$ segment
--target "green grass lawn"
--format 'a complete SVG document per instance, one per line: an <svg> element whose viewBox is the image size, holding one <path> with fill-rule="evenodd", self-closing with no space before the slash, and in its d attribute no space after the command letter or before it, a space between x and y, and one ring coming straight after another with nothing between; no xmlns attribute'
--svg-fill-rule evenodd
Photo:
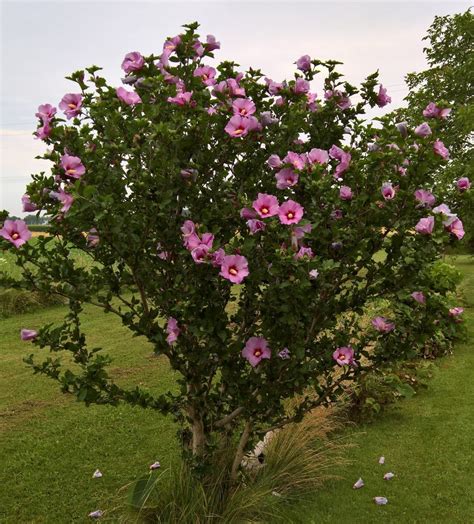
<svg viewBox="0 0 474 524"><path fill-rule="evenodd" d="M124 406L117 408L93 406L89 408L58 392L57 385L44 377L34 376L21 359L30 352L30 346L18 339L21 327L34 328L62 317L63 307L57 307L0 320L0 523L53 523L88 522L87 514L94 509L110 509L124 503L124 496L117 493L120 488L147 471L150 463L160 460L164 467L175 464L178 456L174 425L167 419L153 412ZM440 361L440 370L428 388L372 424L347 431L347 439L357 445L349 451L354 463L338 472L343 478L330 483L294 510L288 521L298 523L474 523L473 471L474 415L474 351L471 342L457 346L455 355ZM155 391L175 388L174 378L165 361L151 356L150 346L139 338L132 338L114 317L102 315L95 307L86 307L84 317L84 329L92 343L111 350L114 359L112 375L122 384L137 384ZM456 257L456 264L465 276L466 316L471 341L474 335L474 260L466 256ZM388 506L376 506L371 498L381 495L389 499ZM352 490L352 485L361 475L367 485L359 491ZM393 471L397 476L389 482L381 480L384 472ZM92 473L98 467L105 475L100 479L92 479ZM385 467L377 463L379 455L387 457Z"/></svg>

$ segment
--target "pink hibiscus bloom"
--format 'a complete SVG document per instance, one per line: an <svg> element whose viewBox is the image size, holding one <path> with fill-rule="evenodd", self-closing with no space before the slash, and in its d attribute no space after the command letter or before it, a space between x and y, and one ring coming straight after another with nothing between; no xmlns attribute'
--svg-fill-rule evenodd
<svg viewBox="0 0 474 524"><path fill-rule="evenodd" d="M271 350L268 346L268 343L265 338L261 337L251 337L247 342L242 352L242 356L248 360L252 367L256 367L260 363L262 359L271 359Z"/></svg>
<svg viewBox="0 0 474 524"><path fill-rule="evenodd" d="M176 319L172 317L170 317L167 322L166 331L168 335L166 339L167 343L171 345L175 343L181 331L179 327L178 328L178 323Z"/></svg>
<svg viewBox="0 0 474 524"><path fill-rule="evenodd" d="M256 111L256 107L254 102L248 99L243 98L239 98L234 100L232 104L232 108L234 115L239 115L243 117L253 115Z"/></svg>
<svg viewBox="0 0 474 524"><path fill-rule="evenodd" d="M348 186L341 186L339 193L340 198L343 200L350 200L353 198L353 194L351 188Z"/></svg>
<svg viewBox="0 0 474 524"><path fill-rule="evenodd" d="M329 155L327 151L320 149L314 148L308 153L307 157L310 164L318 164L323 165L328 163L329 159Z"/></svg>
<svg viewBox="0 0 474 524"><path fill-rule="evenodd" d="M253 235L260 231L264 230L266 226L264 222L260 220L256 219L249 219L247 222L247 227L248 225L251 234Z"/></svg>
<svg viewBox="0 0 474 524"><path fill-rule="evenodd" d="M416 292L411 293L411 297L417 302L421 304L425 304L426 302L426 298L423 292L419 291L414 291Z"/></svg>
<svg viewBox="0 0 474 524"><path fill-rule="evenodd" d="M434 142L433 147L434 153L439 156L445 160L449 159L449 151L441 140L438 139Z"/></svg>
<svg viewBox="0 0 474 524"><path fill-rule="evenodd" d="M6 240L10 242L17 248L21 247L24 244L31 238L31 233L28 228L27 224L22 220L10 220L6 219L4 223L2 229L0 229L0 236Z"/></svg>
<svg viewBox="0 0 474 524"><path fill-rule="evenodd" d="M302 218L304 213L304 209L301 205L296 202L292 200L288 200L281 205L278 211L278 215L281 223L287 225L295 224L299 222Z"/></svg>
<svg viewBox="0 0 474 524"><path fill-rule="evenodd" d="M336 349L333 353L333 358L337 363L337 364L341 366L348 365L355 365L354 354L354 349L350 346L346 346L344 347L340 347Z"/></svg>
<svg viewBox="0 0 474 524"><path fill-rule="evenodd" d="M122 62L121 67L125 73L129 73L133 71L137 71L143 68L144 64L144 57L140 53L135 51L136 52L130 52L126 54Z"/></svg>
<svg viewBox="0 0 474 524"><path fill-rule="evenodd" d="M59 200L63 205L61 208L61 212L66 213L69 211L74 201L74 199L70 194L66 192L62 189L60 189L59 192L52 192L51 191L50 196Z"/></svg>
<svg viewBox="0 0 474 524"><path fill-rule="evenodd" d="M131 92L122 87L120 87L116 89L116 94L119 99L123 102L128 105L135 105L141 103L142 101L139 95L135 92Z"/></svg>
<svg viewBox="0 0 474 524"><path fill-rule="evenodd" d="M209 86L213 86L216 82L215 77L216 71L213 67L207 66L202 66L197 68L193 73L193 77L200 77L204 85Z"/></svg>
<svg viewBox="0 0 474 524"><path fill-rule="evenodd" d="M425 235L429 235L432 234L434 226L434 216L430 216L425 218L420 219L418 223L416 224L415 229L418 233Z"/></svg>
<svg viewBox="0 0 474 524"><path fill-rule="evenodd" d="M259 193L257 199L253 202L252 206L261 218L265 218L277 215L279 210L279 206L278 201L276 197L272 195Z"/></svg>
<svg viewBox="0 0 474 524"><path fill-rule="evenodd" d="M299 176L298 174L294 172L291 168L284 168L275 175L277 183L276 185L278 189L286 189L293 186L297 184Z"/></svg>
<svg viewBox="0 0 474 524"><path fill-rule="evenodd" d="M219 274L224 278L236 284L240 284L249 273L248 267L248 263L247 259L243 256L239 255L229 255L223 257L220 273Z"/></svg>
<svg viewBox="0 0 474 524"><path fill-rule="evenodd" d="M61 157L60 164L66 175L69 177L78 179L85 174L85 168L80 158L66 154Z"/></svg>
<svg viewBox="0 0 474 524"><path fill-rule="evenodd" d="M35 211L38 209L36 205L37 204L32 203L28 194L24 194L21 199L23 207L23 212L30 212Z"/></svg>
<svg viewBox="0 0 474 524"><path fill-rule="evenodd" d="M41 119L44 123L48 122L53 118L57 111L56 107L54 107L50 104L43 104L38 107L38 110L36 114L35 112L35 116Z"/></svg>
<svg viewBox="0 0 474 524"><path fill-rule="evenodd" d="M301 170L305 167L307 159L305 155L301 155L297 153L291 151L290 150L284 158L282 162L291 164L293 168L297 170Z"/></svg>
<svg viewBox="0 0 474 524"><path fill-rule="evenodd" d="M471 187L471 183L468 177L463 177L459 179L456 184L458 189L463 192L463 191L467 191Z"/></svg>
<svg viewBox="0 0 474 524"><path fill-rule="evenodd" d="M384 85L380 84L379 91L377 96L377 100L376 102L379 107L383 107L391 102L391 97L387 95L387 89L382 86Z"/></svg>
<svg viewBox="0 0 474 524"><path fill-rule="evenodd" d="M384 183L381 189L381 193L384 199L386 200L390 200L394 198L396 194L396 190L395 189L392 185L391 183Z"/></svg>
<svg viewBox="0 0 474 524"><path fill-rule="evenodd" d="M427 207L432 207L434 204L436 200L435 196L429 191L422 189L418 189L420 190L416 190L414 194L415 198L422 206Z"/></svg>
<svg viewBox="0 0 474 524"><path fill-rule="evenodd" d="M423 123L417 127L416 127L414 131L416 135L423 138L428 136L432 134L432 132L430 127L426 122L424 123Z"/></svg>
<svg viewBox="0 0 474 524"><path fill-rule="evenodd" d="M387 333L395 329L395 324L392 322L388 321L385 317L379 316L374 318L371 322L374 328L378 331L382 333Z"/></svg>
<svg viewBox="0 0 474 524"><path fill-rule="evenodd" d="M305 71L309 70L311 66L311 59L309 55L303 55L297 60L296 65L298 69L304 72Z"/></svg>
<svg viewBox="0 0 474 524"><path fill-rule="evenodd" d="M70 94L72 93L64 95L64 96L59 104L59 108L63 111L68 119L70 119L80 114L82 110L82 101L83 99L81 94Z"/></svg>

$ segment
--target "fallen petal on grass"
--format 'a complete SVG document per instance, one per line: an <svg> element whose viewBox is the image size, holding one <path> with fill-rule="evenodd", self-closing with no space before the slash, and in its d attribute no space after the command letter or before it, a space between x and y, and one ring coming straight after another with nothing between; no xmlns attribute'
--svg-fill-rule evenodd
<svg viewBox="0 0 474 524"><path fill-rule="evenodd" d="M374 497L374 500L375 504L380 505L386 505L388 503L388 499L385 497Z"/></svg>
<svg viewBox="0 0 474 524"><path fill-rule="evenodd" d="M363 487L365 485L363 480L364 479L360 478L354 483L353 488L354 489L359 489Z"/></svg>
<svg viewBox="0 0 474 524"><path fill-rule="evenodd" d="M383 456L382 455L379 459L378 463L382 465L385 463L385 457Z"/></svg>
<svg viewBox="0 0 474 524"><path fill-rule="evenodd" d="M383 478L385 479L383 480L391 480L395 475L394 473L390 472L389 472L385 474Z"/></svg>
<svg viewBox="0 0 474 524"><path fill-rule="evenodd" d="M155 470L160 468L161 467L160 462L157 461L155 462L149 466L150 471L151 470Z"/></svg>
<svg viewBox="0 0 474 524"><path fill-rule="evenodd" d="M98 510L91 512L88 516L92 518L97 519L101 518L103 515L103 511L99 510Z"/></svg>
<svg viewBox="0 0 474 524"><path fill-rule="evenodd" d="M98 469L97 468L94 472L92 477L95 478L101 478L103 476L102 472Z"/></svg>

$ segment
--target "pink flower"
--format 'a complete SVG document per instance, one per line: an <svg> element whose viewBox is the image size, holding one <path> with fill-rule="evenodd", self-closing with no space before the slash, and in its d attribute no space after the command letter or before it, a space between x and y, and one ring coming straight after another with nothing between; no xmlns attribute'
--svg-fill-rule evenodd
<svg viewBox="0 0 474 524"><path fill-rule="evenodd" d="M306 156L290 151L289 151L283 160L284 163L288 163L292 165L294 169L299 170L305 169L304 168L306 164Z"/></svg>
<svg viewBox="0 0 474 524"><path fill-rule="evenodd" d="M441 204L433 208L432 212L436 214L442 214L449 217L450 216L456 216L452 214L449 207L445 204Z"/></svg>
<svg viewBox="0 0 474 524"><path fill-rule="evenodd" d="M311 65L311 59L309 55L303 55L297 60L296 65L298 69L302 71L306 71L310 69Z"/></svg>
<svg viewBox="0 0 474 524"><path fill-rule="evenodd" d="M388 503L388 499L386 497L376 496L378 497L374 497L374 502L378 505L385 505Z"/></svg>
<svg viewBox="0 0 474 524"><path fill-rule="evenodd" d="M337 364L341 366L346 365L354 365L355 361L354 360L354 350L350 345L345 347L340 347L336 349L333 353L333 358L337 363Z"/></svg>
<svg viewBox="0 0 474 524"><path fill-rule="evenodd" d="M150 465L149 468L149 469L153 471L161 468L161 465L159 461L156 461Z"/></svg>
<svg viewBox="0 0 474 524"><path fill-rule="evenodd" d="M32 203L28 194L24 194L21 199L23 206L23 212L30 212L35 211L38 209L36 205L37 204Z"/></svg>
<svg viewBox="0 0 474 524"><path fill-rule="evenodd" d="M343 211L340 209L336 209L332 211L330 217L334 220L339 220L343 218Z"/></svg>
<svg viewBox="0 0 474 524"><path fill-rule="evenodd" d="M436 200L435 196L429 191L422 189L418 189L420 190L416 190L414 194L415 198L422 206L427 207L432 207L434 204Z"/></svg>
<svg viewBox="0 0 474 524"><path fill-rule="evenodd" d="M81 110L82 104L82 99L83 99L81 94L67 94L66 93L59 104L59 109L63 110L68 120L80 114L82 109Z"/></svg>
<svg viewBox="0 0 474 524"><path fill-rule="evenodd" d="M28 329L21 329L20 334L21 340L26 341L34 340L38 335L37 331Z"/></svg>
<svg viewBox="0 0 474 524"><path fill-rule="evenodd" d="M316 269L314 269L310 271L309 272L310 279L314 280L318 278L319 274L319 271Z"/></svg>
<svg viewBox="0 0 474 524"><path fill-rule="evenodd" d="M383 87L384 86L380 84L379 91L377 96L377 100L376 102L379 107L383 107L391 102L391 97L387 95L387 89Z"/></svg>
<svg viewBox="0 0 474 524"><path fill-rule="evenodd" d="M127 73L140 70L144 65L144 58L139 52L135 51L136 52L130 52L126 54L122 62L121 67L124 72Z"/></svg>
<svg viewBox="0 0 474 524"><path fill-rule="evenodd" d="M455 217L452 217L452 219L449 219L447 224L445 224L446 228L446 230L452 234L459 240L460 240L464 237L465 233L462 222L459 218Z"/></svg>
<svg viewBox="0 0 474 524"><path fill-rule="evenodd" d="M184 241L183 243L186 248L190 251L191 251L196 248L201 244L201 240L198 235L194 232L189 235L184 235Z"/></svg>
<svg viewBox="0 0 474 524"><path fill-rule="evenodd" d="M419 233L424 235L428 235L432 234L434 226L434 216L430 216L425 218L420 219L416 226L415 225L415 230Z"/></svg>
<svg viewBox="0 0 474 524"><path fill-rule="evenodd" d="M327 151L321 149L313 148L308 154L307 156L308 160L311 164L318 164L323 165L328 163L329 159L329 155Z"/></svg>
<svg viewBox="0 0 474 524"><path fill-rule="evenodd" d="M292 233L295 237L297 239L302 239L306 233L310 233L312 230L312 225L310 224L304 224L306 225L296 227L294 228Z"/></svg>
<svg viewBox="0 0 474 524"><path fill-rule="evenodd" d="M206 262L209 250L209 248L203 244L199 244L198 246L191 250L191 255L196 264L201 264L205 262Z"/></svg>
<svg viewBox="0 0 474 524"><path fill-rule="evenodd" d="M278 83L268 78L265 78L265 82L267 86L269 93L274 96L278 94L285 86L283 83Z"/></svg>
<svg viewBox="0 0 474 524"><path fill-rule="evenodd" d="M251 127L251 122L250 118L239 116L241 115L234 115L227 124L224 129L230 136L235 137L242 137L247 135Z"/></svg>
<svg viewBox="0 0 474 524"><path fill-rule="evenodd" d="M261 218L265 218L277 215L279 211L279 206L278 201L276 197L272 195L259 193L257 199L253 202L252 206Z"/></svg>
<svg viewBox="0 0 474 524"><path fill-rule="evenodd" d="M178 35L169 39L164 43L163 48L164 51L171 53L176 50L176 49L181 43L181 37Z"/></svg>
<svg viewBox="0 0 474 524"><path fill-rule="evenodd" d="M211 258L211 262L214 267L219 267L222 265L225 255L225 251L221 248L212 253Z"/></svg>
<svg viewBox="0 0 474 524"><path fill-rule="evenodd" d="M297 78L295 84L294 89L294 93L297 94L304 94L308 92L310 87L309 82L306 80L302 78Z"/></svg>
<svg viewBox="0 0 474 524"><path fill-rule="evenodd" d="M343 200L350 200L353 198L353 194L351 188L348 186L341 186L339 193L340 198Z"/></svg>
<svg viewBox="0 0 474 524"><path fill-rule="evenodd" d="M253 101L243 98L238 98L232 102L232 107L234 115L239 115L244 117L252 115L256 112L256 107Z"/></svg>
<svg viewBox="0 0 474 524"><path fill-rule="evenodd" d="M304 258L304 257L313 258L314 254L311 248L302 246L299 250L294 256L294 258L298 260Z"/></svg>
<svg viewBox="0 0 474 524"><path fill-rule="evenodd" d="M239 255L230 255L224 257L221 266L220 276L236 284L240 284L243 280L249 274L248 265L247 259L243 256Z"/></svg>
<svg viewBox="0 0 474 524"><path fill-rule="evenodd" d="M119 99L123 102L128 105L135 105L141 103L142 101L139 95L135 92L131 92L122 87L120 87L116 89L116 94Z"/></svg>
<svg viewBox="0 0 474 524"><path fill-rule="evenodd" d="M449 315L453 317L457 317L463 314L464 310L464 308L460 307L455 307L450 309L449 310Z"/></svg>
<svg viewBox="0 0 474 524"><path fill-rule="evenodd" d="M38 110L36 114L35 112L35 116L39 118L44 122L42 123L49 123L49 121L53 118L57 111L56 107L54 107L50 104L43 104L38 107Z"/></svg>
<svg viewBox="0 0 474 524"><path fill-rule="evenodd" d="M342 110L348 109L352 104L348 96L344 93L339 90L329 90L325 92L325 99L328 100L334 97L336 101L336 105Z"/></svg>
<svg viewBox="0 0 474 524"><path fill-rule="evenodd" d="M170 103L180 106L184 106L190 104L193 92L182 91L178 91L175 97L168 97L167 100Z"/></svg>
<svg viewBox="0 0 474 524"><path fill-rule="evenodd" d="M374 328L378 331L382 333L387 333L394 330L396 325L392 322L388 321L385 317L379 316L374 318L371 322Z"/></svg>
<svg viewBox="0 0 474 524"><path fill-rule="evenodd" d="M78 179L85 174L85 168L80 158L66 154L61 157L60 164L66 175L69 177Z"/></svg>
<svg viewBox="0 0 474 524"><path fill-rule="evenodd" d="M425 304L426 302L426 298L423 292L419 291L414 291L416 292L411 293L411 297L417 302L421 304Z"/></svg>
<svg viewBox="0 0 474 524"><path fill-rule="evenodd" d="M206 40L206 47L209 52L212 52L213 50L220 49L220 42L216 41L216 39L214 35L207 35Z"/></svg>
<svg viewBox="0 0 474 524"><path fill-rule="evenodd" d="M63 205L61 209L61 212L66 213L69 211L74 201L74 199L70 194L66 192L62 189L60 189L59 192L52 192L51 191L50 196L59 200Z"/></svg>
<svg viewBox="0 0 474 524"><path fill-rule="evenodd" d="M471 184L469 178L465 177L463 177L459 179L456 184L458 189L461 191L465 191L469 189L471 186Z"/></svg>
<svg viewBox="0 0 474 524"><path fill-rule="evenodd" d="M281 205L278 211L278 215L281 223L287 225L295 224L299 222L302 218L304 213L304 209L301 205L296 202L292 200L288 200Z"/></svg>
<svg viewBox="0 0 474 524"><path fill-rule="evenodd" d="M427 136L432 134L432 132L430 126L425 122L423 123L417 127L416 127L414 131L417 136L422 137L427 137Z"/></svg>
<svg viewBox="0 0 474 524"><path fill-rule="evenodd" d="M257 214L256 213L253 209L244 207L244 208L241 209L240 214L241 218L246 219L244 220L252 219L256 218Z"/></svg>
<svg viewBox="0 0 474 524"><path fill-rule="evenodd" d="M383 479L386 480L390 480L394 478L395 476L396 475L392 472L387 472L389 473L384 474Z"/></svg>
<svg viewBox="0 0 474 524"><path fill-rule="evenodd" d="M297 184L299 176L298 174L294 172L291 168L284 168L275 175L277 182L277 189L286 189L293 186Z"/></svg>
<svg viewBox="0 0 474 524"><path fill-rule="evenodd" d="M251 234L255 234L260 231L264 230L266 226L264 222L260 220L256 219L251 219L247 221L247 226L249 227L250 231Z"/></svg>
<svg viewBox="0 0 474 524"><path fill-rule="evenodd" d="M192 46L195 51L197 57L200 57L204 55L205 49L202 43L201 43L197 38Z"/></svg>
<svg viewBox="0 0 474 524"><path fill-rule="evenodd" d="M438 107L435 103L431 102L430 102L423 111L423 115L427 118L437 118L446 119L452 110L449 108L442 109Z"/></svg>
<svg viewBox="0 0 474 524"><path fill-rule="evenodd" d="M285 360L291 358L290 356L290 352L288 348L285 348L279 352L278 355L282 360Z"/></svg>
<svg viewBox="0 0 474 524"><path fill-rule="evenodd" d="M207 66L203 66L196 68L193 74L194 77L200 77L204 85L208 86L212 86L216 83L215 79L216 71L213 67Z"/></svg>
<svg viewBox="0 0 474 524"><path fill-rule="evenodd" d="M329 156L334 159L339 160L340 163L336 166L336 169L333 175L336 178L340 177L348 168L350 164L351 160L351 154L343 150L334 144L329 151Z"/></svg>
<svg viewBox="0 0 474 524"><path fill-rule="evenodd" d="M104 514L104 512L100 510L96 510L94 511L89 513L88 516L92 518L97 519L101 518Z"/></svg>
<svg viewBox="0 0 474 524"><path fill-rule="evenodd" d="M282 166L282 162L279 156L275 154L272 154L267 160L267 165L273 169L277 169L281 167Z"/></svg>
<svg viewBox="0 0 474 524"><path fill-rule="evenodd" d="M4 221L2 229L0 229L0 236L11 243L17 248L21 247L24 244L31 238L31 233L28 228L27 224L22 220L8 220L8 219Z"/></svg>
<svg viewBox="0 0 474 524"><path fill-rule="evenodd" d="M265 338L261 337L251 337L247 342L242 352L242 356L248 360L252 367L256 367L262 359L271 359L271 350L268 346L268 343Z"/></svg>
<svg viewBox="0 0 474 524"><path fill-rule="evenodd" d="M309 93L306 93L307 102L307 106L310 111L313 112L317 111L318 107L316 102L317 96L317 94L308 92Z"/></svg>
<svg viewBox="0 0 474 524"><path fill-rule="evenodd" d="M212 249L214 239L214 235L211 233L204 233L202 236L201 240L201 244L209 249Z"/></svg>
<svg viewBox="0 0 474 524"><path fill-rule="evenodd" d="M36 139L44 140L50 136L52 129L48 120L44 125L38 128L37 129L35 133L36 137Z"/></svg>
<svg viewBox="0 0 474 524"><path fill-rule="evenodd" d="M382 195L385 200L390 200L394 198L396 194L395 188L393 187L391 183L385 183L382 185L381 192Z"/></svg>
<svg viewBox="0 0 474 524"><path fill-rule="evenodd" d="M435 154L441 156L444 160L449 159L449 152L442 141L438 139L434 142L433 147L433 149Z"/></svg>
<svg viewBox="0 0 474 524"><path fill-rule="evenodd" d="M172 317L170 317L167 322L166 331L168 335L166 339L167 343L171 345L175 343L181 331L179 327L176 319Z"/></svg>

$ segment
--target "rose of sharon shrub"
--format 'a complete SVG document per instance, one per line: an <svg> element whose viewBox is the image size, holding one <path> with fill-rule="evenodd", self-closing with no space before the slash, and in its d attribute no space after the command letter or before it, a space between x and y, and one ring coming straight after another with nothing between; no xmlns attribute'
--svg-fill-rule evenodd
<svg viewBox="0 0 474 524"><path fill-rule="evenodd" d="M64 96L57 111L51 106L39 106L40 123L51 129L41 137L49 147L43 158L51 161L51 172L34 175L27 189L29 201L51 218L51 235L30 243L23 224L6 221L1 232L4 245L15 251L26 276L24 286L67 296L70 311L61 325L27 326L38 331L31 344L52 351L52 356L39 363L40 352L28 360L36 371L50 376L85 403L114 404L125 402L173 414L182 426L184 447L202 467L211 461L218 436L224 434L239 441L231 474L235 480L243 454L262 433L300 419L313 406L328 404L342 392L342 384L357 380L360 373L405 356L410 350L410 310L417 314L423 300L409 295L423 292L429 306L430 295L417 278L418 270L437 258L441 245L460 235L460 226L448 209L437 213L431 206L440 204L431 175L446 157L435 124L430 133L399 126L390 114L375 128L361 120L367 106L383 106L391 101L374 73L358 89L342 80L333 63L302 57L292 80L276 82L254 69L241 73L233 62L213 63L213 51L221 46L212 36L201 42L194 23L182 34L166 41L160 60L131 51L123 60L127 90L107 83L96 66L72 74L76 92ZM148 339L157 355L165 355L179 376L179 392L154 395L141 386L129 389L116 385L105 370L110 359L98 348L90 348L81 327L82 304L87 301L118 317L136 335ZM372 329L361 328L358 316L374 297L396 301L401 293L408 298L402 312L395 309L389 319L377 318ZM75 369L64 369L55 354L64 350L72 353ZM312 79L326 70L323 94L310 93ZM284 400L298 397L296 412L290 416L284 410ZM92 261L90 265L76 263L71 251L79 250Z"/></svg>

